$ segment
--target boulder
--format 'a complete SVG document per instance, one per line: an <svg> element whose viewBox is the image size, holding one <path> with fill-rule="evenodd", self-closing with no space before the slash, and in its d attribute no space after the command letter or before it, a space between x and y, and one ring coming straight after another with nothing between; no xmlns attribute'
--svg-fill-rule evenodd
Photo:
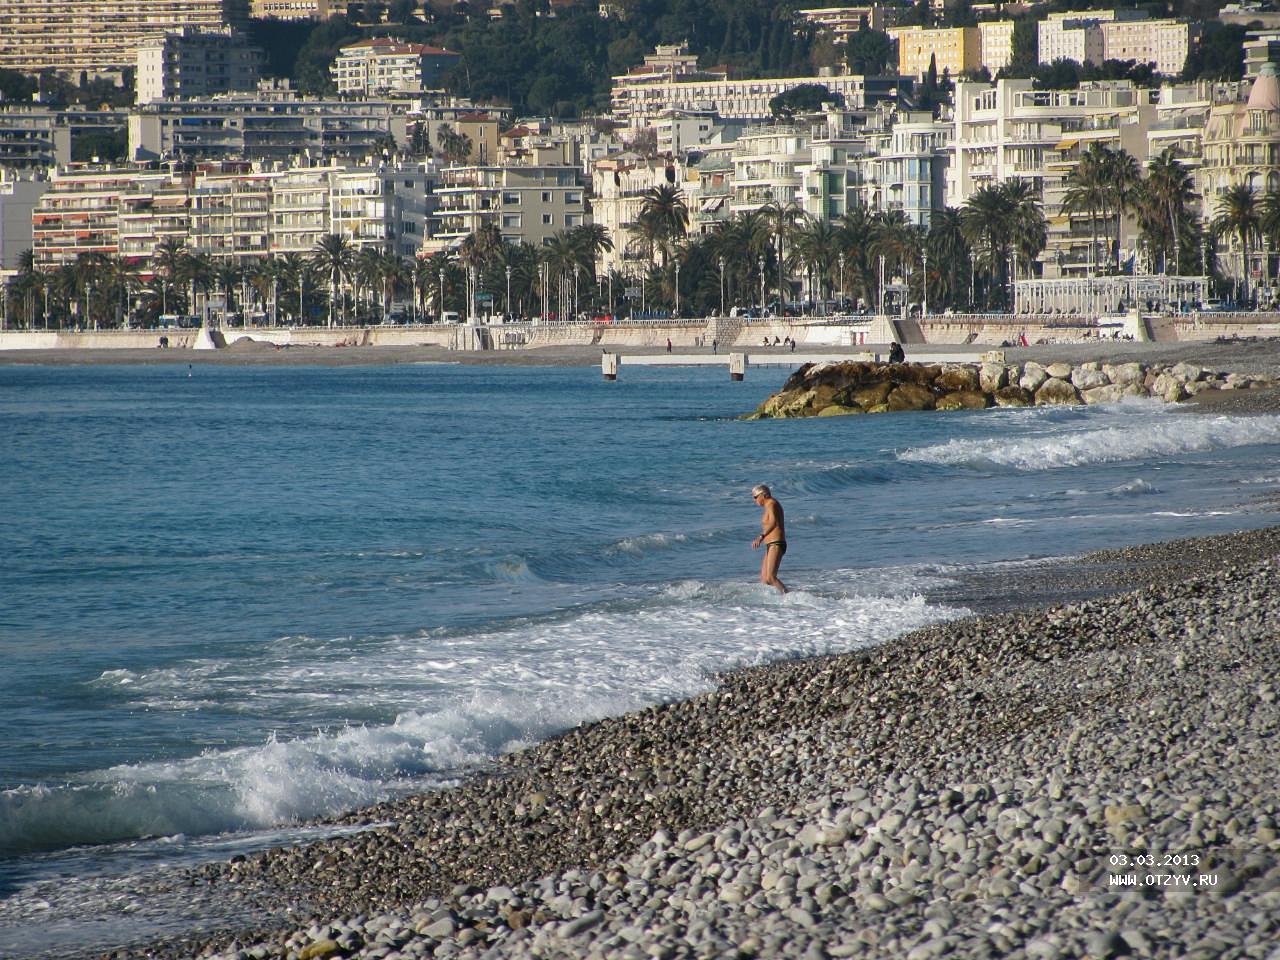
<svg viewBox="0 0 1280 960"><path fill-rule="evenodd" d="M886 367L886 372L889 379L901 383L912 383L926 387L933 383L942 371L942 367L938 365L930 365L907 363L890 365Z"/></svg>
<svg viewBox="0 0 1280 960"><path fill-rule="evenodd" d="M979 369L978 373L980 389L988 393L992 393L1006 386L1009 381L1009 370L1004 364L994 363L983 363Z"/></svg>
<svg viewBox="0 0 1280 960"><path fill-rule="evenodd" d="M1126 395L1124 386L1116 384L1106 384L1087 388L1080 388L1081 396L1085 403L1089 405L1119 402Z"/></svg>
<svg viewBox="0 0 1280 960"><path fill-rule="evenodd" d="M1152 396L1157 396L1169 403L1178 402L1187 398L1186 384L1169 372L1164 372L1157 376L1149 389Z"/></svg>
<svg viewBox="0 0 1280 960"><path fill-rule="evenodd" d="M1144 377L1144 371L1141 363L1134 362L1119 364L1106 364L1102 365L1102 371L1112 384L1125 385L1142 382Z"/></svg>
<svg viewBox="0 0 1280 960"><path fill-rule="evenodd" d="M1191 396L1195 396L1205 392L1209 392L1220 389L1220 384L1215 381L1198 381L1185 384L1186 393Z"/></svg>
<svg viewBox="0 0 1280 960"><path fill-rule="evenodd" d="M990 396L982 391L972 390L961 390L949 393L937 399L935 406L937 410L978 409L984 409L991 406L993 402Z"/></svg>
<svg viewBox="0 0 1280 960"><path fill-rule="evenodd" d="M1097 364L1087 364L1073 370L1070 379L1072 384L1083 393L1088 390L1109 385L1111 381L1101 369L1090 369Z"/></svg>
<svg viewBox="0 0 1280 960"><path fill-rule="evenodd" d="M831 404L819 410L817 415L821 417L838 416L858 414L863 414L866 412L861 406L846 406L839 404Z"/></svg>
<svg viewBox="0 0 1280 960"><path fill-rule="evenodd" d="M998 407L1026 407L1034 404L1034 396L1032 392L1020 386L1010 385L994 391L993 400Z"/></svg>
<svg viewBox="0 0 1280 960"><path fill-rule="evenodd" d="M887 408L891 411L924 410L932 410L935 406L935 401L933 393L923 386L913 383L901 383L890 392L886 404Z"/></svg>
<svg viewBox="0 0 1280 960"><path fill-rule="evenodd" d="M960 391L972 392L981 390L979 374L974 367L966 365L954 365L946 367L934 380L933 384L935 388L948 393Z"/></svg>
<svg viewBox="0 0 1280 960"><path fill-rule="evenodd" d="M848 401L866 409L885 403L893 387L892 383L884 381L854 388L848 395Z"/></svg>
<svg viewBox="0 0 1280 960"><path fill-rule="evenodd" d="M1079 392L1069 381L1058 377L1050 377L1035 392L1035 404L1040 405L1052 405L1077 404L1081 402Z"/></svg>
<svg viewBox="0 0 1280 960"><path fill-rule="evenodd" d="M1184 384L1197 382L1203 379L1205 375L1204 369L1198 366L1185 362L1178 362L1169 372L1174 378Z"/></svg>
<svg viewBox="0 0 1280 960"><path fill-rule="evenodd" d="M1033 393L1037 391L1049 377L1045 368L1037 363L1029 362L1024 365L1023 372L1017 384L1024 389Z"/></svg>
<svg viewBox="0 0 1280 960"><path fill-rule="evenodd" d="M1070 380L1072 372L1071 364L1063 361L1059 361L1048 364L1045 369L1049 377L1064 380Z"/></svg>

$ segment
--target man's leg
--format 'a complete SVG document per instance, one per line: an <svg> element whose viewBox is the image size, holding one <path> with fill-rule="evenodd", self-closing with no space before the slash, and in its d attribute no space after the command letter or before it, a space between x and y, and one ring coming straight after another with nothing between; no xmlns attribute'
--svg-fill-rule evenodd
<svg viewBox="0 0 1280 960"><path fill-rule="evenodd" d="M788 592L787 588L777 575L782 557L782 548L775 544L767 546L762 568L762 582L773 586L784 594Z"/></svg>

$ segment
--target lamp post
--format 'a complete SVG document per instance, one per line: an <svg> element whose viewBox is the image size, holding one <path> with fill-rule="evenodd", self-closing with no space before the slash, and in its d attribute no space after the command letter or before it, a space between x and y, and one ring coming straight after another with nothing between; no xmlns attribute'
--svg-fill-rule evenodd
<svg viewBox="0 0 1280 960"><path fill-rule="evenodd" d="M922 320L927 320L928 316L927 285L928 285L928 250L926 248L922 250Z"/></svg>
<svg viewBox="0 0 1280 960"><path fill-rule="evenodd" d="M724 277L725 265L725 258L722 256L718 258L718 262L720 277L720 316L724 316L725 312L725 281Z"/></svg>
<svg viewBox="0 0 1280 960"><path fill-rule="evenodd" d="M438 272L438 294L439 302L438 306L439 312L439 322L444 323L445 281L445 268L441 266Z"/></svg>
<svg viewBox="0 0 1280 960"><path fill-rule="evenodd" d="M885 315L885 282L886 256L882 253L879 257L879 298L878 311L880 315Z"/></svg>
<svg viewBox="0 0 1280 960"><path fill-rule="evenodd" d="M845 302L845 292L844 277L845 257L845 253L840 253L838 258L840 304L841 313L846 311Z"/></svg>
<svg viewBox="0 0 1280 960"><path fill-rule="evenodd" d="M766 285L765 270L765 258L761 255L758 259L758 263L760 283L760 308L761 316L763 317L765 306Z"/></svg>
<svg viewBox="0 0 1280 960"><path fill-rule="evenodd" d="M93 288L93 283L90 281L86 283L86 323L93 323L92 316L92 309L91 300Z"/></svg>
<svg viewBox="0 0 1280 960"><path fill-rule="evenodd" d="M512 267L508 264L505 268L506 288L506 313L509 321L512 315L511 302L511 285Z"/></svg>
<svg viewBox="0 0 1280 960"><path fill-rule="evenodd" d="M680 287L679 283L680 267L680 263L677 258L674 265L674 313L678 317L680 310Z"/></svg>

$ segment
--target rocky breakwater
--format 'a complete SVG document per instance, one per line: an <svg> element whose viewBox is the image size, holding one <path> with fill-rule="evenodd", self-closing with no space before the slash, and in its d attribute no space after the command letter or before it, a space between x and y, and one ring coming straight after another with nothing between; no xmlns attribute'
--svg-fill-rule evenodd
<svg viewBox="0 0 1280 960"><path fill-rule="evenodd" d="M879 363L850 361L803 365L791 376L780 391L762 402L748 419L829 416L903 411L973 409L1043 405L1115 403L1131 397L1180 402L1206 392L1276 386L1274 380L1243 373L1220 373L1186 362L1169 365L1132 362L1113 364L1098 362L1013 363L990 361L974 364Z"/></svg>

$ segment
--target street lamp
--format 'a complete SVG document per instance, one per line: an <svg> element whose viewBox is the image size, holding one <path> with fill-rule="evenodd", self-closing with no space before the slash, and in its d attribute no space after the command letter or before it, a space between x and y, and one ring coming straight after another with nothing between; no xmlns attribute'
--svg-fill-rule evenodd
<svg viewBox="0 0 1280 960"><path fill-rule="evenodd" d="M845 312L845 288L844 281L845 253L840 253L838 257L839 279L840 301L840 306L841 312Z"/></svg>
<svg viewBox="0 0 1280 960"><path fill-rule="evenodd" d="M571 300L574 319L577 319L579 312L579 277L581 266L579 263L575 262L573 266L573 275L574 281L573 292Z"/></svg>
<svg viewBox="0 0 1280 960"><path fill-rule="evenodd" d="M725 281L724 277L725 265L725 258L722 256L718 258L718 263L720 275L720 316L725 316Z"/></svg>
<svg viewBox="0 0 1280 960"><path fill-rule="evenodd" d="M680 267L680 263L677 258L674 265L674 304L675 316L679 317L680 309L680 287L679 283Z"/></svg>
<svg viewBox="0 0 1280 960"><path fill-rule="evenodd" d="M506 288L506 313L509 321L512 315L511 302L511 285L512 267L508 264L505 268Z"/></svg>
<svg viewBox="0 0 1280 960"><path fill-rule="evenodd" d="M758 263L760 283L760 306L761 316L763 317L765 306L766 285L765 270L765 258L761 255L758 259Z"/></svg>
<svg viewBox="0 0 1280 960"><path fill-rule="evenodd" d="M922 250L922 320L927 320L928 316L927 287L928 283L928 250L926 248Z"/></svg>
<svg viewBox="0 0 1280 960"><path fill-rule="evenodd" d="M86 283L86 321L89 323L93 323L92 314L91 299L93 288L92 280ZM94 328L96 331L96 324Z"/></svg>
<svg viewBox="0 0 1280 960"><path fill-rule="evenodd" d="M439 319L440 324L444 322L445 276L445 268L441 266L438 272L438 293L439 303L438 307L440 316Z"/></svg>
<svg viewBox="0 0 1280 960"><path fill-rule="evenodd" d="M879 308L878 312L883 316L885 313L885 282L886 256L882 253L879 257Z"/></svg>

